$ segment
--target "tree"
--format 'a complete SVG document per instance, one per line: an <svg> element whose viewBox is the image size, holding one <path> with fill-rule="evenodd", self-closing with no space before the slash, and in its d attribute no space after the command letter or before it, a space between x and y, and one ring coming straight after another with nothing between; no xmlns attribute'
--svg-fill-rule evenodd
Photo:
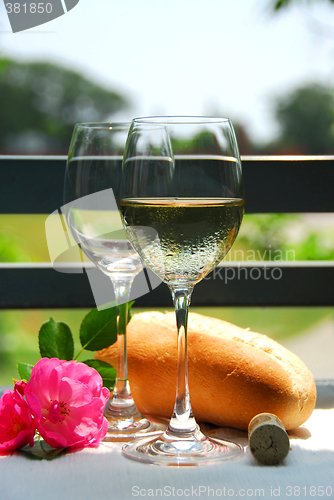
<svg viewBox="0 0 334 500"><path fill-rule="evenodd" d="M327 87L317 84L312 84L298 89L288 95L278 99L275 106L275 114L281 129L281 134L278 142L281 146L300 149L303 154L334 154L334 112L333 91Z"/></svg>
<svg viewBox="0 0 334 500"><path fill-rule="evenodd" d="M25 64L13 61L6 58L0 58L0 94L1 98L0 117L0 151L5 152L17 151L23 143L25 138L42 146L52 152L67 151L74 124L78 122L93 121L105 121L117 112L127 107L128 103L124 97L115 92L105 89L74 72L52 64L39 62Z"/></svg>

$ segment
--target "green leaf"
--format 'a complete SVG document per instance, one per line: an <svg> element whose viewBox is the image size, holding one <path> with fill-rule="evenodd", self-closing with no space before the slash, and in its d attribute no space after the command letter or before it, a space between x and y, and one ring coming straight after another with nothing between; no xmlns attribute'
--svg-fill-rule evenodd
<svg viewBox="0 0 334 500"><path fill-rule="evenodd" d="M68 448L58 448L56 449L47 444L44 440L36 436L34 440L34 444L31 448L28 444L17 452L28 458L35 460L52 460L61 456L65 454L68 450Z"/></svg>
<svg viewBox="0 0 334 500"><path fill-rule="evenodd" d="M274 1L273 6L274 10L278 10L282 8L282 7L286 7L287 5L291 3L290 0L275 0L275 3Z"/></svg>
<svg viewBox="0 0 334 500"><path fill-rule="evenodd" d="M18 372L22 380L26 380L28 382L30 379L31 374L33 367L34 366L26 363L18 363L17 366Z"/></svg>
<svg viewBox="0 0 334 500"><path fill-rule="evenodd" d="M112 307L100 311L94 309L86 315L81 324L80 329L80 339L83 349L91 350L92 351L104 349L114 343L117 339L117 307Z"/></svg>
<svg viewBox="0 0 334 500"><path fill-rule="evenodd" d="M115 384L116 375L116 371L114 367L108 363L101 360L94 359L90 359L82 362L90 367L94 368L101 376L103 380L103 385L110 390L112 390Z"/></svg>
<svg viewBox="0 0 334 500"><path fill-rule="evenodd" d="M51 319L42 325L39 332L39 347L41 356L51 358L55 357L64 360L72 360L74 355L74 343L71 331L68 325L62 322L57 322L51 318Z"/></svg>
<svg viewBox="0 0 334 500"><path fill-rule="evenodd" d="M132 309L131 309L135 301L130 301L132 302L128 302L128 323L129 323L133 315L132 313Z"/></svg>
<svg viewBox="0 0 334 500"><path fill-rule="evenodd" d="M129 322L132 316L131 309L132 306L134 302L133 300L132 302L124 303L118 306L119 317L118 322L118 334L121 335L125 334L126 330L126 326Z"/></svg>

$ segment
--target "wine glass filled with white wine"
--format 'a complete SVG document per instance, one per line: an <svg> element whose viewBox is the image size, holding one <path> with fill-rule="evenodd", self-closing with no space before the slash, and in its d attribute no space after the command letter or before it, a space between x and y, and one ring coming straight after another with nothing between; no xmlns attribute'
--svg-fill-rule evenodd
<svg viewBox="0 0 334 500"><path fill-rule="evenodd" d="M127 234L132 244L146 265L169 287L175 307L178 350L178 376L174 411L167 430L158 438L135 441L125 447L123 451L128 458L150 463L173 465L190 465L207 464L240 456L244 450L238 444L215 439L210 439L202 434L193 416L189 396L187 362L187 326L188 310L194 286L213 270L225 256L235 241L243 218L244 206L242 172L236 137L230 119L205 117L149 117L133 119L129 133L123 160L122 184L120 205Z"/></svg>

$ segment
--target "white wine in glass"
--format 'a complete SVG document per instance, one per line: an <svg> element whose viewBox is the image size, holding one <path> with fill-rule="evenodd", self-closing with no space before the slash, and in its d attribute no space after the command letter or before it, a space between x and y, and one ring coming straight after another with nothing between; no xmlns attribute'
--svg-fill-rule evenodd
<svg viewBox="0 0 334 500"><path fill-rule="evenodd" d="M243 218L244 205L242 171L236 138L231 121L223 118L191 117L150 117L134 119L130 129L124 154L120 205L128 237L144 262L170 289L175 308L178 351L177 385L174 411L167 429L160 437L136 440L124 447L123 452L129 459L161 465L205 465L241 456L244 450L239 444L205 436L196 422L191 408L188 385L187 348L187 332L188 310L194 286L213 270L228 252L236 238Z"/></svg>

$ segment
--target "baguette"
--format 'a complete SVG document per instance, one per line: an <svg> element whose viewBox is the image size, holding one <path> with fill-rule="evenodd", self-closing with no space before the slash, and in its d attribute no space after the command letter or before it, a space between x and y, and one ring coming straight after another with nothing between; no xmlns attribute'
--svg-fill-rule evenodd
<svg viewBox="0 0 334 500"><path fill-rule="evenodd" d="M197 421L207 422L222 426L228 426L246 430L251 419L259 413L273 413L280 419L287 430L298 427L309 418L315 406L316 396L315 382L311 373L302 361L294 354L267 336L244 329L222 320L189 312L188 327L188 365L190 398L194 415ZM170 418L172 414L175 400L177 371L177 342L175 314L151 311L134 314L128 326L127 339L128 373L132 394L138 409L142 414ZM117 366L117 343L108 348L94 353L96 358Z"/></svg>

